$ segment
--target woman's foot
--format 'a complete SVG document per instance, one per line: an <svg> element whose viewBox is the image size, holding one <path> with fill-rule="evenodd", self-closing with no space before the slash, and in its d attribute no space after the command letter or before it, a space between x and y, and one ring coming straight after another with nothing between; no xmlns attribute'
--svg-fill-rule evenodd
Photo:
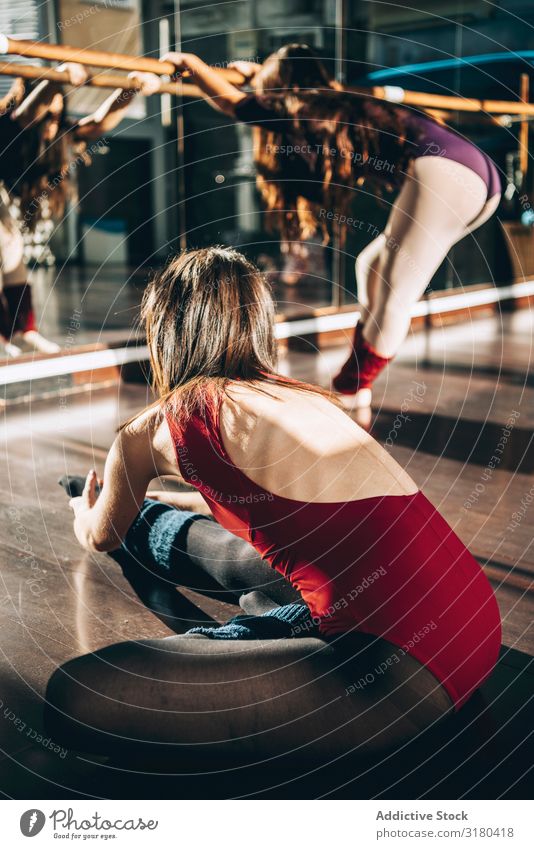
<svg viewBox="0 0 534 849"><path fill-rule="evenodd" d="M21 348L14 344L10 342L5 342L3 345L6 355L11 358L15 358L20 356L23 353Z"/></svg>
<svg viewBox="0 0 534 849"><path fill-rule="evenodd" d="M294 272L283 272L280 276L280 282L285 286L292 287L298 285L301 279L302 274Z"/></svg>
<svg viewBox="0 0 534 849"><path fill-rule="evenodd" d="M392 358L383 356L377 353L363 336L363 330L359 322L355 328L352 348L348 358L337 375L333 379L333 391L337 393L343 405L350 410L369 408L371 403L371 388L376 378L390 362Z"/></svg>
<svg viewBox="0 0 534 849"><path fill-rule="evenodd" d="M370 408L372 399L372 390L369 388L362 388L352 394L344 393L338 393L337 397L344 408L352 411Z"/></svg>
<svg viewBox="0 0 534 849"><path fill-rule="evenodd" d="M41 353L50 354L58 353L61 349L59 344L47 339L35 330L29 330L22 334L24 341L35 350Z"/></svg>
<svg viewBox="0 0 534 849"><path fill-rule="evenodd" d="M351 417L360 427L369 432L371 429L373 418L372 410L370 406L364 407L351 410Z"/></svg>
<svg viewBox="0 0 534 849"><path fill-rule="evenodd" d="M260 616L280 606L265 594L260 591L251 591L241 595L239 599L239 605L244 612L249 615Z"/></svg>

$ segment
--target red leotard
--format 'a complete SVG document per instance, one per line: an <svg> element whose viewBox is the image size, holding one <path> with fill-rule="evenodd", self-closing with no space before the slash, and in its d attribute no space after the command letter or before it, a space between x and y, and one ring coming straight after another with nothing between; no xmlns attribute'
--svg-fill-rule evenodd
<svg viewBox="0 0 534 849"><path fill-rule="evenodd" d="M458 709L490 674L497 660L501 639L500 617L494 594L481 568L444 519L420 491L412 495L372 497L349 502L309 503L274 495L258 485L233 464L221 441L218 404L212 403L201 416L197 411L182 430L169 410L166 415L182 476L202 493L216 520L225 528L250 543L266 561L300 591L323 635L327 637L357 631L384 638L412 655L437 677Z"/></svg>

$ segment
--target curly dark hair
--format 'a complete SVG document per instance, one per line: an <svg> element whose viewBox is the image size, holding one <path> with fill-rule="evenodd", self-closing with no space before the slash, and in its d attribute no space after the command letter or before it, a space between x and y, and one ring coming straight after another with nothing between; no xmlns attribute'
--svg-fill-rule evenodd
<svg viewBox="0 0 534 849"><path fill-rule="evenodd" d="M283 133L259 126L254 128L254 154L257 171L257 185L267 209L270 229L277 230L285 241L306 239L320 231L326 243L329 237L327 222L320 212L325 208L335 210L339 219L348 215L357 188L368 185L376 195L399 186L413 157L414 145L407 140L408 112L384 102L341 91L328 74L324 64L308 45L288 45L268 58L253 81L253 87L264 103L286 120L288 129ZM287 154L287 142L309 149L309 155ZM388 175L377 169L377 163L389 163Z"/></svg>

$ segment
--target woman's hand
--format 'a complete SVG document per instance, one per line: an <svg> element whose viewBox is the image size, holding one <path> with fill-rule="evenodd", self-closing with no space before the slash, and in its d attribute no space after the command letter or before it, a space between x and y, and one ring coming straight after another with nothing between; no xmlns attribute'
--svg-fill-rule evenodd
<svg viewBox="0 0 534 849"><path fill-rule="evenodd" d="M149 96L158 93L160 90L162 82L161 77L156 74L145 72L146 73L134 71L129 74L128 78L136 81L139 85L139 90L142 95Z"/></svg>
<svg viewBox="0 0 534 849"><path fill-rule="evenodd" d="M235 104L245 97L244 93L238 88L230 83L219 71L209 66L199 57L193 54L171 52L161 58L174 64L177 72L182 73L186 71L190 71L203 97L215 108L225 114L235 117Z"/></svg>
<svg viewBox="0 0 534 849"><path fill-rule="evenodd" d="M181 73L192 70L192 66L195 58L196 58L193 54L174 52L168 52L159 61L166 61L174 64L176 72Z"/></svg>
<svg viewBox="0 0 534 849"><path fill-rule="evenodd" d="M96 470L92 469L88 473L82 495L69 500L69 505L77 518L80 512L92 509L97 499L96 487L98 482Z"/></svg>
<svg viewBox="0 0 534 849"><path fill-rule="evenodd" d="M67 62L57 67L57 71L63 71L68 72L70 84L77 87L84 85L89 77L86 67L79 63Z"/></svg>
<svg viewBox="0 0 534 849"><path fill-rule="evenodd" d="M165 55L161 57L160 62L172 62L176 70L176 73L181 75L185 71L189 71L192 75L197 71L199 66L204 66L205 64L200 58L193 53L165 53ZM209 64L205 66L209 69Z"/></svg>
<svg viewBox="0 0 534 849"><path fill-rule="evenodd" d="M90 551L105 552L115 550L120 546L140 509L151 480L168 471L167 461L163 458L153 441L161 425L159 408L154 408L141 415L132 423L120 430L111 447L106 460L101 492L97 494L97 475L94 469L87 475L82 496L70 500L70 506L75 514L74 533L82 547Z"/></svg>
<svg viewBox="0 0 534 849"><path fill-rule="evenodd" d="M243 60L237 60L228 64L228 68L236 71L242 75L246 81L250 81L251 78L255 76L262 66L254 62Z"/></svg>

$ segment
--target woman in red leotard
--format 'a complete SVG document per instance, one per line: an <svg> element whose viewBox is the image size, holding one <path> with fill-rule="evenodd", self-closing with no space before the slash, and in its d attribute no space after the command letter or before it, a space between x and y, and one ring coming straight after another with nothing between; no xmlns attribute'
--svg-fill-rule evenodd
<svg viewBox="0 0 534 849"><path fill-rule="evenodd" d="M268 757L294 750L304 754L386 750L429 727L463 705L493 670L500 646L500 620L493 592L479 565L407 473L321 389L280 376L276 370L272 299L258 270L234 249L210 248L180 254L148 288L143 309L157 401L122 428L107 458L102 491L97 497L95 471L88 476L82 495L72 499L77 540L88 550L109 551L132 571L146 569L202 592L210 584L243 599L249 613L268 613L217 631L206 629L161 640L122 643L70 662L54 674L48 690L51 729L79 749L121 737L182 745L211 744L218 754L236 752ZM180 475L199 492L213 517L177 509L157 499L144 500L151 480L158 475ZM262 639L266 621L276 621L275 639Z"/></svg>

